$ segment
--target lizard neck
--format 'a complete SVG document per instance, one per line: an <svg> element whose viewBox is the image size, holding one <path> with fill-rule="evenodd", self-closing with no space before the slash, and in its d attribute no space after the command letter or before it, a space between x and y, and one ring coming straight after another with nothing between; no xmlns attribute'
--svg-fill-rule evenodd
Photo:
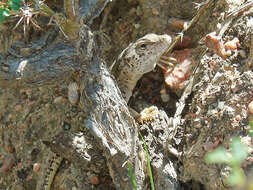
<svg viewBox="0 0 253 190"><path fill-rule="evenodd" d="M140 73L134 72L132 73L128 73L127 76L125 72L124 75L124 77L119 76L117 79L118 85L122 94L124 99L128 102L130 98L138 80L142 77L142 74Z"/></svg>

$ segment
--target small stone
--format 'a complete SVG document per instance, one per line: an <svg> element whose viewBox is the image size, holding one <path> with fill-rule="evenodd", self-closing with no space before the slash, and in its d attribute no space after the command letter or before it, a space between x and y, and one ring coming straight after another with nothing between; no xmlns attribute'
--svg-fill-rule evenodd
<svg viewBox="0 0 253 190"><path fill-rule="evenodd" d="M169 102L170 98L171 97L167 94L161 94L161 98L164 103Z"/></svg>
<svg viewBox="0 0 253 190"><path fill-rule="evenodd" d="M239 121L243 118L239 115L236 115L235 117L236 121Z"/></svg>
<svg viewBox="0 0 253 190"><path fill-rule="evenodd" d="M152 14L158 16L159 14L158 10L156 8L152 8Z"/></svg>
<svg viewBox="0 0 253 190"><path fill-rule="evenodd" d="M243 50L238 50L238 54L243 58L245 58L243 59L247 58L246 52Z"/></svg>
<svg viewBox="0 0 253 190"><path fill-rule="evenodd" d="M36 173L38 173L41 167L41 164L37 163L36 162L33 166L33 171Z"/></svg>
<svg viewBox="0 0 253 190"><path fill-rule="evenodd" d="M137 29L139 29L141 25L139 24L134 24L134 27Z"/></svg>
<svg viewBox="0 0 253 190"><path fill-rule="evenodd" d="M15 107L15 111L20 112L22 110L22 106L20 105L16 105Z"/></svg>
<svg viewBox="0 0 253 190"><path fill-rule="evenodd" d="M72 106L72 109L70 109L74 112L78 111L77 110L77 107L76 106Z"/></svg>
<svg viewBox="0 0 253 190"><path fill-rule="evenodd" d="M70 83L68 87L68 98L69 102L73 105L76 105L79 101L80 96L79 87L77 83L73 82L74 83Z"/></svg>
<svg viewBox="0 0 253 190"><path fill-rule="evenodd" d="M50 106L50 104L48 102L46 105L45 103L45 108L49 108Z"/></svg>
<svg viewBox="0 0 253 190"><path fill-rule="evenodd" d="M14 115L13 114L9 114L8 116L8 120L10 120L14 119Z"/></svg>
<svg viewBox="0 0 253 190"><path fill-rule="evenodd" d="M253 18L252 18L248 19L248 20L246 24L248 28L252 28L253 26Z"/></svg>
<svg viewBox="0 0 253 190"><path fill-rule="evenodd" d="M167 92L165 88L164 88L160 90L160 94L167 94Z"/></svg>
<svg viewBox="0 0 253 190"><path fill-rule="evenodd" d="M21 169L23 167L22 164L23 163L18 163L17 166L18 169Z"/></svg>
<svg viewBox="0 0 253 190"><path fill-rule="evenodd" d="M61 96L59 96L55 98L54 101L55 104L59 104L63 102L64 102L64 98Z"/></svg>
<svg viewBox="0 0 253 190"><path fill-rule="evenodd" d="M166 89L164 87L162 90L161 88L160 95L161 93L161 98L164 103L168 102L170 99L170 97L167 93Z"/></svg>
<svg viewBox="0 0 253 190"><path fill-rule="evenodd" d="M253 101L251 101L249 105L248 104L248 108L251 115L252 114L253 116Z"/></svg>
<svg viewBox="0 0 253 190"><path fill-rule="evenodd" d="M71 126L69 123L65 122L63 124L63 128L64 130L68 130L72 127Z"/></svg>
<svg viewBox="0 0 253 190"><path fill-rule="evenodd" d="M99 183L99 178L96 176L92 176L90 179L90 183L94 185L98 185Z"/></svg>

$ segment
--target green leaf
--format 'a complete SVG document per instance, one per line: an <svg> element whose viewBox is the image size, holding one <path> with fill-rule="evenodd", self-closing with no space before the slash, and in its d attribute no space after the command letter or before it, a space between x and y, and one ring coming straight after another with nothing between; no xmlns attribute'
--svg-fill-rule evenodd
<svg viewBox="0 0 253 190"><path fill-rule="evenodd" d="M3 16L8 17L10 16L10 11L8 9L4 9L3 14Z"/></svg>
<svg viewBox="0 0 253 190"><path fill-rule="evenodd" d="M205 156L205 161L208 163L228 163L231 158L231 156L229 155L224 147L219 147L217 148L211 152L207 153Z"/></svg>
<svg viewBox="0 0 253 190"><path fill-rule="evenodd" d="M128 169L133 185L135 190L138 190L137 187L133 172L132 168L130 163L128 161Z"/></svg>
<svg viewBox="0 0 253 190"><path fill-rule="evenodd" d="M144 139L142 135L140 134L142 140L144 144L144 149L146 153L147 164L148 170L150 181L151 186L151 190L155 190L155 187L152 174L150 159L149 155L148 148Z"/></svg>
<svg viewBox="0 0 253 190"><path fill-rule="evenodd" d="M233 186L234 185L241 186L245 184L245 180L246 180L244 172L241 168L237 167L235 169L234 167L230 174L228 178L228 181L229 185Z"/></svg>
<svg viewBox="0 0 253 190"><path fill-rule="evenodd" d="M230 146L233 149L231 150L232 156L231 164L234 164L240 166L241 162L243 162L246 158L248 154L248 150L247 145L243 144L240 139L239 137L234 137L236 138L233 138L231 143Z"/></svg>
<svg viewBox="0 0 253 190"><path fill-rule="evenodd" d="M17 4L20 4L24 1L22 0L13 0L11 1Z"/></svg>
<svg viewBox="0 0 253 190"><path fill-rule="evenodd" d="M23 1L24 0L9 0L8 3L11 7L12 10L17 11L19 10Z"/></svg>
<svg viewBox="0 0 253 190"><path fill-rule="evenodd" d="M250 130L249 134L252 138L253 136L253 120L251 120L250 122L249 120Z"/></svg>
<svg viewBox="0 0 253 190"><path fill-rule="evenodd" d="M253 120L249 121L249 124L252 130L253 130Z"/></svg>
<svg viewBox="0 0 253 190"><path fill-rule="evenodd" d="M10 16L10 11L8 9L4 8L0 8L0 23L4 21L6 18L6 17Z"/></svg>

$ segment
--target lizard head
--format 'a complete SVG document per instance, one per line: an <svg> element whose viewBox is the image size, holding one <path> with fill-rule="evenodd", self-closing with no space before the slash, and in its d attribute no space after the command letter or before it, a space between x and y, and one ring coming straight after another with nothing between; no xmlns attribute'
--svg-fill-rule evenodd
<svg viewBox="0 0 253 190"><path fill-rule="evenodd" d="M144 74L145 73L152 71L155 67L160 57L168 48L172 42L172 38L168 35L165 35L148 34L146 35L135 42L132 47L135 48L135 55L131 55L133 60L134 58L137 63L135 69Z"/></svg>
<svg viewBox="0 0 253 190"><path fill-rule="evenodd" d="M137 82L142 76L142 75L151 71L154 69L161 55L168 49L172 42L172 38L168 35L148 34L138 40L134 43L132 43L124 50L122 52L114 63L112 67L112 72L115 76L117 80L119 87L127 103L132 94L132 92Z"/></svg>

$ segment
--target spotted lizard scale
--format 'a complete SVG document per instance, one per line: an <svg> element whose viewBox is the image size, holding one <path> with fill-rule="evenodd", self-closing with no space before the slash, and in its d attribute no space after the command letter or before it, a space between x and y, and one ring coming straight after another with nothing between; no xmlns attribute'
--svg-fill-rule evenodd
<svg viewBox="0 0 253 190"><path fill-rule="evenodd" d="M120 90L124 99L128 102L132 94L134 88L139 79L146 73L152 71L155 67L160 57L168 48L171 44L172 40L170 36L165 34L165 35L148 34L138 40L134 43L132 43L124 50L122 52L114 63L112 67L112 71L117 81ZM43 178L42 185L37 186L36 190L50 190L54 177L59 166L63 158L55 154L51 160L46 171L46 175Z"/></svg>
<svg viewBox="0 0 253 190"><path fill-rule="evenodd" d="M47 160L47 165L45 171L45 172L42 176L42 180L40 184L39 182L35 190L50 190L56 173L63 159L60 155L53 153L52 152L52 156L51 154L48 161Z"/></svg>

